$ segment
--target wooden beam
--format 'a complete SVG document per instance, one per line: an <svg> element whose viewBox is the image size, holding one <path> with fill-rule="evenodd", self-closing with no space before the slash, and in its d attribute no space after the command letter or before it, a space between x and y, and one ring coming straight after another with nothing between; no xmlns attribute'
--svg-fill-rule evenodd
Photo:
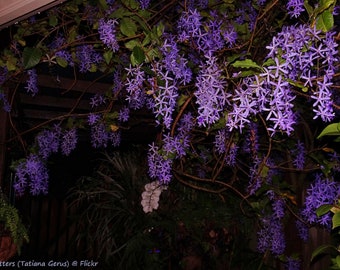
<svg viewBox="0 0 340 270"><path fill-rule="evenodd" d="M38 13L51 8L56 5L60 4L64 1L60 0L0 0L0 29L7 27L21 20L25 19Z"/></svg>
<svg viewBox="0 0 340 270"><path fill-rule="evenodd" d="M88 93L94 93L103 94L112 89L112 84L98 82L94 82L82 80L77 80L69 78L63 77L59 77L57 81L53 76L47 75L39 74L38 79L38 85L45 87L53 88L57 89L61 89L65 90L65 94L68 91L76 91Z"/></svg>

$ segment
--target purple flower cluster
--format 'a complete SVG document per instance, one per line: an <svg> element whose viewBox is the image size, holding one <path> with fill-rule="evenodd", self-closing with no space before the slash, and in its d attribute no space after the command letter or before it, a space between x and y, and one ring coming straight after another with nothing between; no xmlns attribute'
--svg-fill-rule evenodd
<svg viewBox="0 0 340 270"><path fill-rule="evenodd" d="M239 147L236 143L232 143L229 148L227 155L225 157L225 161L228 166L235 166L236 164L236 158L239 148Z"/></svg>
<svg viewBox="0 0 340 270"><path fill-rule="evenodd" d="M0 92L0 102L2 102L4 111L6 112L10 112L11 110L11 106L5 94L5 93Z"/></svg>
<svg viewBox="0 0 340 270"><path fill-rule="evenodd" d="M164 69L160 66L153 70L157 74L157 78L152 78L150 79L154 100L153 111L156 117L156 124L163 124L167 129L171 129L172 119L173 121L172 115L175 108L177 102L178 92L178 88L175 81L168 71Z"/></svg>
<svg viewBox="0 0 340 270"><path fill-rule="evenodd" d="M339 198L340 194L340 185L339 183L327 178L324 178L322 174L317 174L314 181L307 190L306 199L305 197L304 207L302 210L302 216L308 223L313 224L319 224L325 227L330 229L332 224L332 218L330 213L328 213L319 217L317 216L316 211L320 206L327 204L334 204L337 199Z"/></svg>
<svg viewBox="0 0 340 270"><path fill-rule="evenodd" d="M286 262L285 263L285 269L288 270L300 270L301 268L301 260L297 258L292 257L288 257Z"/></svg>
<svg viewBox="0 0 340 270"><path fill-rule="evenodd" d="M283 226L280 220L272 216L268 216L270 217L265 217L261 219L261 223L262 227L257 233L258 237L258 242L257 247L259 252L264 253L269 250L275 255L280 255L284 253L286 245Z"/></svg>
<svg viewBox="0 0 340 270"><path fill-rule="evenodd" d="M299 238L305 242L307 242L309 238L309 228L306 224L299 220L297 220L295 224L298 234Z"/></svg>
<svg viewBox="0 0 340 270"><path fill-rule="evenodd" d="M124 106L119 112L118 119L120 122L127 122L129 119L130 113L130 109L128 107Z"/></svg>
<svg viewBox="0 0 340 270"><path fill-rule="evenodd" d="M181 17L178 21L178 38L180 42L190 42L192 46L207 55L222 49L225 46L230 47L235 44L237 37L237 33L233 25L224 14L223 17L219 17L217 12L211 12L209 19L205 20L204 21L202 17L196 8L191 8L187 11L182 13Z"/></svg>
<svg viewBox="0 0 340 270"><path fill-rule="evenodd" d="M220 119L222 113L225 106L228 102L227 98L229 97L225 90L226 86L226 82L222 76L222 72L217 63L217 58L207 54L205 64L200 65L200 70L198 76L197 76L195 85L197 89L195 93L196 101L197 106L198 104L198 114L197 121L198 125L206 127L208 125L214 124L216 121Z"/></svg>
<svg viewBox="0 0 340 270"><path fill-rule="evenodd" d="M304 0L289 0L286 6L287 11L291 18L296 18L300 16L300 15L304 10Z"/></svg>
<svg viewBox="0 0 340 270"><path fill-rule="evenodd" d="M258 105L255 98L253 94L253 89L247 85L250 84L249 79L246 78L237 88L236 86L235 92L232 99L233 103L233 108L228 115L226 126L230 131L234 129L239 129L241 133L246 124L250 123L250 117L258 112Z"/></svg>
<svg viewBox="0 0 340 270"><path fill-rule="evenodd" d="M280 33L272 39L272 43L266 47L269 49L268 57L275 59L275 68L268 68L272 72L266 72L262 75L266 80L267 84L273 82L273 73L278 84L278 74L284 78L281 84L290 81L288 80L298 81L302 79L302 83L312 91L312 97L315 101L313 104L313 109L316 118L320 117L324 121L331 121L334 117L330 87L332 86L332 79L335 73L335 64L338 59L337 45L334 39L334 33L330 32L325 34L307 25L300 25L296 26L290 26L284 27Z"/></svg>
<svg viewBox="0 0 340 270"><path fill-rule="evenodd" d="M138 0L139 3L142 10L147 9L148 8L150 4L150 0Z"/></svg>
<svg viewBox="0 0 340 270"><path fill-rule="evenodd" d="M64 36L62 35L58 35L55 39L50 45L51 49L56 50L55 55L57 59L57 61L64 61L65 63L64 65L68 64L66 65L74 66L74 63L71 52L65 49L62 49L62 46L65 46L66 42L67 42Z"/></svg>
<svg viewBox="0 0 340 270"><path fill-rule="evenodd" d="M99 20L99 24L98 29L100 40L108 47L114 52L118 51L119 47L118 40L117 42L116 35L116 25L118 24L118 20L110 19L106 21L103 18Z"/></svg>
<svg viewBox="0 0 340 270"><path fill-rule="evenodd" d="M7 67L0 67L0 86L6 81L8 73L8 71Z"/></svg>
<svg viewBox="0 0 340 270"><path fill-rule="evenodd" d="M294 164L296 168L301 170L304 168L305 162L305 157L306 153L304 144L300 141L297 141L296 147L294 148L293 153L294 156L293 163Z"/></svg>
<svg viewBox="0 0 340 270"><path fill-rule="evenodd" d="M54 127L50 129L46 129L40 132L36 137L36 139L38 147L39 154L42 158L46 159L53 153L57 153L59 149L60 143L60 139L62 132L60 126L56 125Z"/></svg>
<svg viewBox="0 0 340 270"><path fill-rule="evenodd" d="M94 108L105 104L106 102L107 101L105 96L101 94L97 93L95 94L90 99L90 104L92 108Z"/></svg>
<svg viewBox="0 0 340 270"><path fill-rule="evenodd" d="M172 177L171 171L172 167L173 159L169 158L168 159L163 156L159 147L153 143L149 145L148 158L149 176L154 179L158 180L159 182L163 184L167 184L171 181Z"/></svg>
<svg viewBox="0 0 340 270"><path fill-rule="evenodd" d="M169 35L169 37L165 39L163 44L161 48L160 48L162 53L164 57L162 61L162 65L163 64L165 69L171 72L176 80L178 80L180 84L184 84L185 85L191 81L192 77L192 73L191 69L187 66L187 62L188 62L184 57L180 55L178 46L173 35Z"/></svg>
<svg viewBox="0 0 340 270"><path fill-rule="evenodd" d="M82 45L77 47L76 54L78 60L79 66L79 72L84 73L92 70L94 65L99 63L102 62L102 56L100 53L96 52L93 46L91 45Z"/></svg>
<svg viewBox="0 0 340 270"><path fill-rule="evenodd" d="M90 114L88 118L88 123L90 126L90 131L91 141L92 147L97 148L105 148L111 145L115 147L119 146L121 141L121 135L119 130L110 130L105 124L103 120L101 115L95 114Z"/></svg>
<svg viewBox="0 0 340 270"><path fill-rule="evenodd" d="M62 154L66 155L67 156L75 149L78 141L77 130L78 129L74 128L74 127L66 131L62 134L61 142L61 146L60 144Z"/></svg>
<svg viewBox="0 0 340 270"><path fill-rule="evenodd" d="M134 109L138 109L142 108L145 104L146 96L144 89L143 84L145 80L145 75L143 69L142 71L142 66L139 65L133 68L130 64L130 68L126 68L127 73L127 77L125 85L126 86L127 94L126 100L128 101L129 105L130 108Z"/></svg>
<svg viewBox="0 0 340 270"><path fill-rule="evenodd" d="M27 84L25 88L27 92L33 96L34 96L39 92L38 85L38 78L37 74L36 69L35 70L34 68L27 71L28 77Z"/></svg>
<svg viewBox="0 0 340 270"><path fill-rule="evenodd" d="M44 162L39 156L34 154L30 154L27 158L19 163L15 168L16 178L14 185L14 188L18 195L23 195L27 187L32 195L47 194L48 190L48 172Z"/></svg>
<svg viewBox="0 0 340 270"><path fill-rule="evenodd" d="M224 129L219 129L216 134L215 137L214 141L215 151L217 151L217 153L221 154L225 153L226 149L226 144L228 136L228 132Z"/></svg>

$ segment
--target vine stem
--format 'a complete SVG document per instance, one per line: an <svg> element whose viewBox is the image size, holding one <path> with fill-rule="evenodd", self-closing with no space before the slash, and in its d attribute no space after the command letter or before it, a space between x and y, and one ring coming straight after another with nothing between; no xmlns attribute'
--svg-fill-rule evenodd
<svg viewBox="0 0 340 270"><path fill-rule="evenodd" d="M172 138L173 137L175 132L175 128L179 120L183 114L186 108L192 99L193 98L193 94L191 94L184 103L181 108L179 112L174 120L174 122L172 126L170 134Z"/></svg>

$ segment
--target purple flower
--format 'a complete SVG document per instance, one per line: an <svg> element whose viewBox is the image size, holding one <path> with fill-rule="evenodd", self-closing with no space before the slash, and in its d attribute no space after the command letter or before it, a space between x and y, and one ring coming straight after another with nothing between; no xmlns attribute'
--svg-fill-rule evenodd
<svg viewBox="0 0 340 270"><path fill-rule="evenodd" d="M90 98L90 104L92 108L94 108L102 105L106 103L106 97L104 95L96 93L93 97Z"/></svg>
<svg viewBox="0 0 340 270"><path fill-rule="evenodd" d="M88 115L88 117L87 121L90 126L92 126L96 124L101 118L102 117L98 114L96 114L92 113Z"/></svg>
<svg viewBox="0 0 340 270"><path fill-rule="evenodd" d="M304 11L304 0L289 0L286 6L288 13L289 14L291 18L295 18L299 17L302 12Z"/></svg>
<svg viewBox="0 0 340 270"><path fill-rule="evenodd" d="M305 242L307 242L309 238L309 228L306 224L299 220L297 220L296 223L296 227L298 232L298 236Z"/></svg>
<svg viewBox="0 0 340 270"><path fill-rule="evenodd" d="M7 77L8 71L7 67L0 67L0 86L6 81Z"/></svg>
<svg viewBox="0 0 340 270"><path fill-rule="evenodd" d="M186 84L190 82L192 78L192 73L191 69L187 66L187 61L184 57L179 54L179 50L176 42L173 36L169 35L169 37L165 39L163 44L161 48L161 50L164 56L164 60L163 58L162 63L164 65L165 69L171 71L171 72L174 76L175 79L180 81L180 83Z"/></svg>
<svg viewBox="0 0 340 270"><path fill-rule="evenodd" d="M192 37L198 36L202 33L200 33L202 24L201 21L201 16L199 12L195 9L190 9L186 12L184 12L181 16L178 21L178 34L179 40L183 42L188 40Z"/></svg>
<svg viewBox="0 0 340 270"><path fill-rule="evenodd" d="M312 95L311 98L315 100L313 104L313 112L315 112L315 116L312 118L315 119L319 117L325 122L329 122L334 118L335 114L333 110L332 103L332 97L330 88L333 84L333 83L329 81L327 76L324 76L323 80L317 82L318 88Z"/></svg>
<svg viewBox="0 0 340 270"><path fill-rule="evenodd" d="M127 73L127 77L125 85L126 86L127 94L126 100L129 102L129 107L133 109L139 109L143 107L145 103L146 95L144 89L143 84L145 80L145 75L141 65L134 67L133 68L130 64L130 68L126 68Z"/></svg>
<svg viewBox="0 0 340 270"><path fill-rule="evenodd" d="M299 267L301 267L301 263L300 259L291 257L288 257L286 262L285 265L285 269L288 270L298 270L302 269Z"/></svg>
<svg viewBox="0 0 340 270"><path fill-rule="evenodd" d="M280 255L284 252L286 245L282 223L277 219L273 217L266 217L261 219L262 227L258 232L258 242L257 247L259 251L259 252L264 253L268 250L269 250L275 255Z"/></svg>
<svg viewBox="0 0 340 270"><path fill-rule="evenodd" d="M152 89L154 100L154 106L153 111L156 117L156 124L163 124L167 129L171 129L172 118L172 114L175 109L176 104L178 95L178 89L176 84L174 80L170 75L168 71L164 71L161 67L155 67L157 68L153 71L157 74L158 80L154 79L151 80L152 85Z"/></svg>
<svg viewBox="0 0 340 270"><path fill-rule="evenodd" d="M154 143L150 145L149 144L148 159L149 176L152 178L157 180L161 183L163 184L167 184L171 181L172 177L171 171L172 167L172 164L173 160L169 158L170 159L165 159L159 152L160 150L158 146L157 147Z"/></svg>
<svg viewBox="0 0 340 270"><path fill-rule="evenodd" d="M109 134L104 123L100 122L97 122L97 123L91 126L91 143L94 148L103 148L107 147L109 140Z"/></svg>
<svg viewBox="0 0 340 270"><path fill-rule="evenodd" d="M102 61L102 55L95 51L94 47L91 45L82 45L77 47L76 51L76 55L78 60L79 65L79 69L81 73L84 73L92 70L93 66L93 65L97 64Z"/></svg>
<svg viewBox="0 0 340 270"><path fill-rule="evenodd" d="M65 134L62 135L61 144L61 151L64 155L68 156L76 147L78 139L77 135L77 131L76 128L73 128L69 130L63 133Z"/></svg>
<svg viewBox="0 0 340 270"><path fill-rule="evenodd" d="M206 55L206 62L200 66L200 70L195 83L197 90L195 91L196 103L198 106L198 116L197 120L199 126L205 126L213 124L220 119L223 110L229 96L230 95L225 93L226 81L222 77L222 72L217 63L217 59L211 55Z"/></svg>
<svg viewBox="0 0 340 270"><path fill-rule="evenodd" d="M39 91L37 83L37 78L38 78L37 74L36 69L31 69L27 71L28 76L27 85L25 88L27 92L33 96L35 96Z"/></svg>
<svg viewBox="0 0 340 270"><path fill-rule="evenodd" d="M236 145L238 144L232 143L229 148L228 152L225 158L225 161L227 165L231 166L235 166L236 162L236 158L238 151L239 147Z"/></svg>
<svg viewBox="0 0 340 270"><path fill-rule="evenodd" d="M169 158L183 157L186 153L185 151L188 146L188 144L187 140L181 140L178 136L172 137L168 134L165 134L163 138L163 145L162 149L165 153L165 155L168 159Z"/></svg>
<svg viewBox="0 0 340 270"><path fill-rule="evenodd" d="M68 65L73 66L74 66L74 62L72 56L72 55L69 51L65 50L59 50L61 51L57 51L55 54L56 57L59 58L67 63Z"/></svg>
<svg viewBox="0 0 340 270"><path fill-rule="evenodd" d="M327 178L323 178L321 174L317 174L314 182L310 186L307 190L307 194L305 199L304 206L302 213L303 218L311 224L321 224L327 228L331 228L331 215L328 213L320 217L316 216L316 210L321 206L327 204L334 204L339 197L340 193L340 187L339 183Z"/></svg>
<svg viewBox="0 0 340 270"><path fill-rule="evenodd" d="M109 141L113 147L118 147L120 145L121 141L121 133L118 129L118 131L112 132L109 133Z"/></svg>
<svg viewBox="0 0 340 270"><path fill-rule="evenodd" d="M124 107L119 111L118 120L121 122L126 122L130 119L129 118L130 111L128 107Z"/></svg>
<svg viewBox="0 0 340 270"><path fill-rule="evenodd" d="M278 219L282 219L284 217L285 213L285 203L283 199L281 198L275 198L273 202L272 203L273 213L274 217Z"/></svg>
<svg viewBox="0 0 340 270"><path fill-rule="evenodd" d="M295 157L293 161L293 163L297 169L303 170L302 169L304 168L305 160L305 153L306 155L304 144L300 141L298 141L294 150L293 149L293 153Z"/></svg>
<svg viewBox="0 0 340 270"><path fill-rule="evenodd" d="M11 110L11 106L5 94L1 92L0 93L0 102L1 100L3 104L3 108L5 112L10 112Z"/></svg>
<svg viewBox="0 0 340 270"><path fill-rule="evenodd" d="M118 42L116 38L116 25L118 24L118 20L110 19L106 21L104 19L100 19L98 29L100 40L113 51L118 51L119 47Z"/></svg>
<svg viewBox="0 0 340 270"><path fill-rule="evenodd" d="M227 137L226 130L222 129L218 130L216 135L215 136L214 145L217 152L217 153L221 154L225 153L226 149L226 143Z"/></svg>
<svg viewBox="0 0 340 270"><path fill-rule="evenodd" d="M140 5L142 10L147 9L148 8L150 4L150 0L138 0L138 1Z"/></svg>
<svg viewBox="0 0 340 270"><path fill-rule="evenodd" d="M19 163L16 167L15 171L16 175L16 179L14 183L14 189L19 195L23 195L23 194L27 187L32 195L47 194L48 190L48 172L46 167L44 163L38 156L34 154L30 154L25 160Z"/></svg>
<svg viewBox="0 0 340 270"><path fill-rule="evenodd" d="M40 155L45 159L46 159L53 153L57 153L59 149L60 144L61 128L57 125L56 125L51 129L46 129L40 132L36 137L36 139L38 146L39 155Z"/></svg>

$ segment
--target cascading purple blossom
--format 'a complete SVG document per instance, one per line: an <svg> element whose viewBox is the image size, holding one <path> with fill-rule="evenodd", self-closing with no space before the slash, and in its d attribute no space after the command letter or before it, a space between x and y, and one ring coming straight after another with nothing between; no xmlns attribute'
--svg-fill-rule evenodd
<svg viewBox="0 0 340 270"><path fill-rule="evenodd" d="M27 71L28 77L27 84L25 88L27 92L33 96L34 96L39 92L38 85L38 79L37 72L35 68L34 68Z"/></svg>
<svg viewBox="0 0 340 270"><path fill-rule="evenodd" d="M198 113L197 122L199 126L205 127L213 124L220 119L225 106L228 102L227 98L231 95L225 92L226 82L222 76L222 72L217 63L217 58L211 55L207 55L205 62L200 67L200 71L196 79L195 87L196 85L197 90L195 91L196 103L198 106Z"/></svg>
<svg viewBox="0 0 340 270"><path fill-rule="evenodd" d="M331 228L332 220L331 214L328 213L320 217L317 216L316 211L320 206L327 204L334 204L337 199L339 198L340 194L340 183L336 182L331 179L325 178L320 174L317 174L314 181L307 190L307 194L305 199L304 206L302 213L303 218L310 224L319 224L329 229Z"/></svg>
<svg viewBox="0 0 340 270"><path fill-rule="evenodd" d="M100 19L98 28L99 36L100 40L108 47L114 52L115 52L119 49L119 45L116 36L116 26L118 23L118 21L114 19L104 20L106 19Z"/></svg>
<svg viewBox="0 0 340 270"><path fill-rule="evenodd" d="M129 102L129 107L133 109L139 109L143 107L145 103L146 97L146 95L144 89L143 84L145 80L145 74L140 65L133 67L130 64L130 68L126 68L127 73L127 77L125 85L126 86L127 94L126 100Z"/></svg>
<svg viewBox="0 0 340 270"><path fill-rule="evenodd" d="M66 156L70 155L70 154L76 147L78 140L77 132L76 128L71 128L70 130L66 130L62 135L61 138L61 142L60 146L62 154L66 155Z"/></svg>
<svg viewBox="0 0 340 270"><path fill-rule="evenodd" d="M102 55L95 51L94 47L91 45L81 45L77 47L76 54L78 60L79 66L79 70L82 74L91 70L94 64L99 64L102 60Z"/></svg>
<svg viewBox="0 0 340 270"><path fill-rule="evenodd" d="M168 129L170 129L173 120L172 115L176 105L178 94L178 88L175 79L170 75L168 71L159 66L154 70L157 74L157 78L152 78L150 81L152 87L152 91L154 99L154 104L153 111L156 117L156 124L162 124Z"/></svg>
<svg viewBox="0 0 340 270"><path fill-rule="evenodd" d="M59 151L61 135L62 131L60 126L56 125L53 128L44 130L39 133L36 137L36 139L38 147L38 151L40 156L45 159L49 158L50 155Z"/></svg>
<svg viewBox="0 0 340 270"><path fill-rule="evenodd" d="M259 252L264 253L269 250L275 255L280 255L284 253L286 246L285 238L282 224L280 220L274 217L270 216L269 217L265 217L261 219L262 228L258 232L258 242L257 247Z"/></svg>
<svg viewBox="0 0 340 270"><path fill-rule="evenodd" d="M48 177L49 179L48 172L46 166L43 161L39 156L34 154L30 154L26 159L19 163L15 170L16 176L15 182L14 184L14 188L18 195L23 195L27 188L29 191L32 195L47 194L48 190Z"/></svg>

